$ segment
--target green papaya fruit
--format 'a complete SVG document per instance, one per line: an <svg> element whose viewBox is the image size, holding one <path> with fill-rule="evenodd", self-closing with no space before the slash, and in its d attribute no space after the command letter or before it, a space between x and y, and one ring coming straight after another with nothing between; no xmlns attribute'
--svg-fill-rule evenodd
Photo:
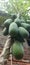
<svg viewBox="0 0 30 65"><path fill-rule="evenodd" d="M17 15L15 14L11 14L11 19L14 21L17 17Z"/></svg>
<svg viewBox="0 0 30 65"><path fill-rule="evenodd" d="M20 35L24 38L28 38L29 37L29 33L25 28L21 27L19 27L19 35Z"/></svg>
<svg viewBox="0 0 30 65"><path fill-rule="evenodd" d="M26 30L30 31L30 24L25 23L21 23L21 26L25 28Z"/></svg>
<svg viewBox="0 0 30 65"><path fill-rule="evenodd" d="M4 27L8 28L11 23L12 23L12 19L9 19L5 20L5 21L3 25L4 25Z"/></svg>
<svg viewBox="0 0 30 65"><path fill-rule="evenodd" d="M24 54L24 49L22 43L21 43L17 41L15 41L12 47L12 54L15 58L19 60L23 58Z"/></svg>
<svg viewBox="0 0 30 65"><path fill-rule="evenodd" d="M19 26L17 27L21 26L21 22L19 18L17 18L13 21Z"/></svg>
<svg viewBox="0 0 30 65"><path fill-rule="evenodd" d="M29 24L30 24L30 20L27 20L26 23Z"/></svg>
<svg viewBox="0 0 30 65"><path fill-rule="evenodd" d="M10 24L9 29L9 33L11 36L11 37L15 38L17 36L18 32L18 27L16 23L14 22Z"/></svg>
<svg viewBox="0 0 30 65"><path fill-rule="evenodd" d="M15 37L15 42L16 40L20 42L25 42L24 38L19 34L19 33L19 31L16 38Z"/></svg>

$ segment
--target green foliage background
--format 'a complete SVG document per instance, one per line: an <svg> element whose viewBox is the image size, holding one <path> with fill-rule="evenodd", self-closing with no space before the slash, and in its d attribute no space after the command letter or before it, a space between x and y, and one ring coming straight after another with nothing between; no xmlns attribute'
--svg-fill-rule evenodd
<svg viewBox="0 0 30 65"><path fill-rule="evenodd" d="M9 18L10 17L4 16L0 16L0 25L2 25L5 20Z"/></svg>
<svg viewBox="0 0 30 65"><path fill-rule="evenodd" d="M16 14L19 14L21 18L24 17L25 20L25 22L26 20L30 20L30 15L29 15L30 13L29 12L30 12L30 0L9 0L9 5L7 5L7 9L6 9L8 11L9 14L16 13ZM0 23L3 22L5 19L7 19L7 17L0 16ZM28 13L29 13L29 14Z"/></svg>
<svg viewBox="0 0 30 65"><path fill-rule="evenodd" d="M29 6L30 8L30 0L9 0L10 5L8 6L10 6L9 9L7 8L9 13L10 12L13 13L11 12L15 13L14 12L16 13L24 11L25 12L28 8Z"/></svg>

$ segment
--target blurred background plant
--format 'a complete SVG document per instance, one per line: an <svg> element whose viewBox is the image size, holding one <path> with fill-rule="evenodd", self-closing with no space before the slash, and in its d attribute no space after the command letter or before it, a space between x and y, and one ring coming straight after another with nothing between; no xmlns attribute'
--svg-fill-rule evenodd
<svg viewBox="0 0 30 65"><path fill-rule="evenodd" d="M7 18L9 18L9 15L16 13L15 14L19 14L21 19L25 19L25 21L28 20L30 21L30 0L0 0L0 11L3 11L0 14L1 17L0 17L0 19L2 23L2 18L3 18L3 22L6 19L6 16L7 16ZM5 16L5 13L8 14L8 16L7 15ZM3 13L4 16L1 15ZM4 16L5 16L5 17ZM4 19L5 18L5 19Z"/></svg>

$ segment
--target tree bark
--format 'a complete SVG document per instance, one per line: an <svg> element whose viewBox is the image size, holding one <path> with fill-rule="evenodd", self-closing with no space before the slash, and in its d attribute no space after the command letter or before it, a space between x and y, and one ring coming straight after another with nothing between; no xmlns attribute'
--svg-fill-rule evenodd
<svg viewBox="0 0 30 65"><path fill-rule="evenodd" d="M8 59L10 54L10 49L13 43L12 44L11 37L9 35L5 44L2 52L0 56L0 64L3 65L5 64L3 63L7 60L4 59Z"/></svg>

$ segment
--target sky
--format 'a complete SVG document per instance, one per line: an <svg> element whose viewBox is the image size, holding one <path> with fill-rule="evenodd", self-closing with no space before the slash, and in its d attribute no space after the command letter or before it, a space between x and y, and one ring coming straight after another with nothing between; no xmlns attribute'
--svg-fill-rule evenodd
<svg viewBox="0 0 30 65"><path fill-rule="evenodd" d="M9 0L0 0L0 2L4 1L7 2Z"/></svg>

